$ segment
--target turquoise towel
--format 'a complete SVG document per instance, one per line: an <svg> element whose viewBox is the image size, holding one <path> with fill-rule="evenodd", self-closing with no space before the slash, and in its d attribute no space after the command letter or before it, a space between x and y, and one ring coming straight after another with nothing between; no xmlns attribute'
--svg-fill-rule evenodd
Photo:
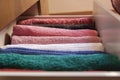
<svg viewBox="0 0 120 80"><path fill-rule="evenodd" d="M120 71L120 62L118 58L118 57L108 54L100 54L84 55L63 55L65 56L57 55L29 55L13 54L0 54L0 68L14 68L23 69L38 70L55 71L86 71L91 70L89 71L93 70L112 71Z"/></svg>

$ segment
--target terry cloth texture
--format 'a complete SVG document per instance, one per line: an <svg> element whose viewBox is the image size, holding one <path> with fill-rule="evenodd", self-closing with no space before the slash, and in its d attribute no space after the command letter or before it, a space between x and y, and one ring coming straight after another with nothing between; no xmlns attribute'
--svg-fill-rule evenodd
<svg viewBox="0 0 120 80"><path fill-rule="evenodd" d="M62 36L55 36L51 37L53 36L49 37L43 36L44 37L32 36L12 36L11 44L54 44L69 43L96 43L101 42L101 39L99 37L95 36L90 36L76 37L70 37L64 36L66 37Z"/></svg>
<svg viewBox="0 0 120 80"><path fill-rule="evenodd" d="M4 71L7 72L5 71L10 72L19 72L17 71L22 72L41 72L43 70L33 70L21 69L16 69L10 68L6 69L8 68L2 68L4 69L0 69L0 73L1 71L4 72Z"/></svg>
<svg viewBox="0 0 120 80"><path fill-rule="evenodd" d="M74 37L89 36L97 36L98 34L96 30L85 29L75 30L62 29L54 28L40 27L34 26L20 25L16 25L15 27L14 25L13 34L13 35L24 36L69 36Z"/></svg>
<svg viewBox="0 0 120 80"><path fill-rule="evenodd" d="M90 17L89 18L87 17L85 18L32 18L20 21L19 23L18 21L18 24L23 25L27 25L40 24L67 24L71 25L82 24L91 24L89 25L94 24L94 19Z"/></svg>
<svg viewBox="0 0 120 80"><path fill-rule="evenodd" d="M97 70L113 71L120 71L120 62L118 58L118 57L108 54L96 54L90 55L92 54L88 55L66 55L62 56L54 55L24 55L16 54L12 53L14 54L0 54L0 68L11 68L24 69L37 70L54 71L86 71L90 70L91 71L95 70L99 71Z"/></svg>
<svg viewBox="0 0 120 80"><path fill-rule="evenodd" d="M53 28L57 28L70 29L74 30L81 29L96 29L95 26L96 25L90 24L82 24L76 25L62 24L35 24L31 26L41 26Z"/></svg>
<svg viewBox="0 0 120 80"><path fill-rule="evenodd" d="M10 45L3 46L2 49L13 48L23 48L30 49L45 50L60 51L104 51L104 48L102 43L77 43L73 44L49 44L45 45L35 44L24 44Z"/></svg>
<svg viewBox="0 0 120 80"><path fill-rule="evenodd" d="M9 48L5 49L0 49L0 53L16 53L30 55L67 55L71 54L75 55L74 54L78 55L85 54L83 55L94 54L98 54L103 53L105 52L97 51L57 51L43 50L37 50L33 49L19 48Z"/></svg>

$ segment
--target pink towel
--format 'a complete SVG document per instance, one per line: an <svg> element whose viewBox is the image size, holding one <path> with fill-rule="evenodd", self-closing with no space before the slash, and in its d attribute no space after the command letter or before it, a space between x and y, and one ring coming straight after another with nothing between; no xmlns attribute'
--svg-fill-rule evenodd
<svg viewBox="0 0 120 80"><path fill-rule="evenodd" d="M15 27L14 25L13 34L13 35L24 36L69 36L73 37L88 36L97 36L98 34L96 30L84 29L74 30L62 29L54 28L40 27L34 26L20 25L16 25Z"/></svg>
<svg viewBox="0 0 120 80"><path fill-rule="evenodd" d="M13 36L12 39L12 44L53 44L68 43L94 43L101 42L101 39L98 37L94 36L90 36L76 37L66 37L60 36L46 37L41 37L27 36Z"/></svg>
<svg viewBox="0 0 120 80"><path fill-rule="evenodd" d="M85 17L87 18L83 17L85 18L80 17L82 18L34 18L28 19L18 22L18 24L25 25L39 24L69 24L73 25L78 24L94 24L94 19L90 17Z"/></svg>

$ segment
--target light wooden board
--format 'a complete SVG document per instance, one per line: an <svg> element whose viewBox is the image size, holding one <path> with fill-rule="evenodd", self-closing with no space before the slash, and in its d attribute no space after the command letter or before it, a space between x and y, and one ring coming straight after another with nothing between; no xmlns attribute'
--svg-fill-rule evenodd
<svg viewBox="0 0 120 80"><path fill-rule="evenodd" d="M7 25L14 20L24 12L38 1L39 0L0 0L0 29L1 29Z"/></svg>

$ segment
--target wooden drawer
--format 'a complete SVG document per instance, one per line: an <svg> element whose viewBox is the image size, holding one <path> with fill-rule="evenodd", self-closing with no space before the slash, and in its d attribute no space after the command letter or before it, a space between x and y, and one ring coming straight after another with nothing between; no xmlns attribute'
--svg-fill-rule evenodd
<svg viewBox="0 0 120 80"><path fill-rule="evenodd" d="M71 80L75 79L73 80L97 80L95 79L100 80L105 80L107 79L112 80L114 79L119 80L119 78L115 78L116 77L120 77L120 72L99 72L95 71L97 72L0 72L1 79L9 80L10 79L15 79L19 80L18 79L18 76L20 80L23 79L27 79L34 80L37 76L37 80L41 79L44 80L55 79L60 80L60 79L64 80L68 79ZM105 30L113 29L115 24L118 28L120 24L120 19L116 17L120 16L119 15L115 13L110 9L113 7L109 8L104 7L104 4L98 0L96 0L94 4L94 15L93 15L95 18L97 23L96 24L98 31L99 31L103 41L105 47L107 52L114 53L115 53L117 54L119 51L116 53L116 51L119 50L120 50L120 48L114 49L114 47L117 47L117 42L115 41L114 40L113 44L108 46L107 44L112 42L105 42L109 39L106 40L107 35L102 32L102 30L107 29ZM5 36L4 34L6 33L7 33L12 30L9 26L8 28L4 29L4 33L0 33L0 36ZM75 15L76 17L81 15ZM119 36L115 36L116 39ZM66 17L70 17L71 15L70 16L66 16ZM112 21L114 22L116 23L112 23ZM108 21L111 20L111 22ZM112 25L111 26L111 27L108 26ZM34 78L30 78L33 77L34 77ZM114 78L110 78L113 77L114 77ZM47 17L49 17L48 15ZM115 46L114 44L115 42ZM15 77L16 75L17 77Z"/></svg>
<svg viewBox="0 0 120 80"><path fill-rule="evenodd" d="M0 0L0 29L1 29L9 23L19 16L24 12L38 1L39 0Z"/></svg>

